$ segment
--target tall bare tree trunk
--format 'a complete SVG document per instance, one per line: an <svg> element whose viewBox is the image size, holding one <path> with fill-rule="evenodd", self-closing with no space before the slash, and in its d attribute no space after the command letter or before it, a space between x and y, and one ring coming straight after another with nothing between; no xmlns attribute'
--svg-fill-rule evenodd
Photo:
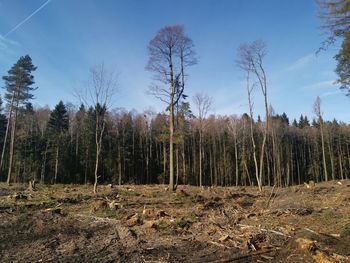
<svg viewBox="0 0 350 263"><path fill-rule="evenodd" d="M121 185L122 183L122 168L121 153L121 148L119 144L118 146L118 169L119 167L118 171L119 169L118 184Z"/></svg>
<svg viewBox="0 0 350 263"><path fill-rule="evenodd" d="M200 131L199 146L199 186L202 187L202 131Z"/></svg>
<svg viewBox="0 0 350 263"><path fill-rule="evenodd" d="M331 137L335 136L330 132L332 131L329 131L328 138L328 150L331 163L331 172L332 180L335 180L335 162L334 158L335 159L333 151L333 145L331 141Z"/></svg>
<svg viewBox="0 0 350 263"><path fill-rule="evenodd" d="M265 111L266 116L265 119L264 133L263 137L263 141L261 146L260 161L259 180L259 185L260 183L259 190L262 191L262 181L264 165L264 161L265 147L267 139L267 135L269 127L269 114L267 98L266 87L266 81L265 77L264 76L264 81L262 85L262 87L265 87L265 88L262 88L264 97Z"/></svg>
<svg viewBox="0 0 350 263"><path fill-rule="evenodd" d="M163 142L163 184L165 184L166 169L167 161L166 148L166 144L167 143Z"/></svg>
<svg viewBox="0 0 350 263"><path fill-rule="evenodd" d="M57 181L58 168L59 158L59 146L57 143L56 152L55 167L54 181L55 185Z"/></svg>
<svg viewBox="0 0 350 263"><path fill-rule="evenodd" d="M9 164L7 180L7 184L9 185L11 180L12 169L13 163L13 157L15 140L16 128L17 115L18 111L17 109L18 105L18 101L17 103L13 120L12 121L11 133L11 137L9 153Z"/></svg>
<svg viewBox="0 0 350 263"><path fill-rule="evenodd" d="M87 160L88 162L89 152L89 148L87 146L86 152L85 165L84 178L84 182L86 186L87 183L87 176L88 164Z"/></svg>
<svg viewBox="0 0 350 263"><path fill-rule="evenodd" d="M322 152L323 166L324 175L325 181L328 181L328 177L326 161L325 150L324 133L323 126L323 122L321 108L321 99L318 97L317 97L313 106L314 112L318 118L320 127L321 139Z"/></svg>
<svg viewBox="0 0 350 263"><path fill-rule="evenodd" d="M176 178L175 187L176 189L178 185L179 175L179 151L177 146L176 148Z"/></svg>
<svg viewBox="0 0 350 263"><path fill-rule="evenodd" d="M323 128L323 122L324 121L320 120L320 125L321 139L322 149L323 165L325 180L326 181L328 181L327 164L326 166L325 148L324 137Z"/></svg>
<svg viewBox="0 0 350 263"><path fill-rule="evenodd" d="M149 148L147 144L148 140L149 141L149 145L151 145L151 141L149 137L149 140L147 137L149 136L145 135L147 136L145 142L146 140L146 184L149 184L150 183L149 174L149 163L151 150L151 146Z"/></svg>
<svg viewBox="0 0 350 263"><path fill-rule="evenodd" d="M338 144L338 148L339 164L340 172L341 180L344 180L343 169L342 152L340 141L340 139L339 137Z"/></svg>
<svg viewBox="0 0 350 263"><path fill-rule="evenodd" d="M96 195L97 191L98 177L99 159L100 153L99 145L98 148L96 151L96 157L95 168L94 173L95 179L94 186L94 190L93 190Z"/></svg>
<svg viewBox="0 0 350 263"><path fill-rule="evenodd" d="M42 165L41 174L40 183L43 184L45 183L45 179L46 167L47 156L49 141L47 141L46 144L45 148L44 157Z"/></svg>
<svg viewBox="0 0 350 263"><path fill-rule="evenodd" d="M249 72L247 74L247 85L248 99L250 115L250 135L252 143L253 149L253 155L255 171L256 178L259 190L261 191L262 190L261 181L259 173L258 163L257 160L257 156L256 145L254 135L254 129L253 124L254 126L253 111L253 104L251 100L251 96L252 88L250 87Z"/></svg>
<svg viewBox="0 0 350 263"><path fill-rule="evenodd" d="M237 143L238 145L237 140L237 135L236 133L234 139L234 143L235 159L235 185L238 186L239 180L239 175L238 158L238 150Z"/></svg>
<svg viewBox="0 0 350 263"><path fill-rule="evenodd" d="M97 189L98 179L99 178L98 173L99 166L100 156L102 145L102 138L105 127L105 122L103 118L102 121L102 126L101 130L99 130L100 122L101 121L99 116L98 116L100 113L96 111L96 137L95 135L96 143L96 159L94 175L95 175L94 190L93 190L95 194L97 193Z"/></svg>
<svg viewBox="0 0 350 263"><path fill-rule="evenodd" d="M213 181L214 183L213 176L213 158L212 147L210 147L209 154L209 158L210 174L210 186L213 186Z"/></svg>
<svg viewBox="0 0 350 263"><path fill-rule="evenodd" d="M182 151L182 155L183 171L183 184L186 184L186 163L185 148L185 144L183 139Z"/></svg>
<svg viewBox="0 0 350 263"><path fill-rule="evenodd" d="M171 191L175 191L174 182L174 144L173 140L174 130L174 117L173 106L171 106L170 109L170 123L169 130L170 134L169 143L170 143L169 150L169 177L169 188ZM171 100L171 103L173 103L173 100Z"/></svg>
<svg viewBox="0 0 350 263"><path fill-rule="evenodd" d="M14 98L15 95L13 94L10 105L9 113L9 117L8 119L5 133L3 146L2 151L0 163L0 171L1 171L3 164L4 158L6 147L7 139L10 125L12 117L13 106Z"/></svg>
<svg viewBox="0 0 350 263"><path fill-rule="evenodd" d="M170 52L170 59L169 57L170 65L169 63L170 71L170 100L169 107L170 115L169 134L170 138L169 139L169 145L170 143L169 150L169 171L170 169L169 178L169 190L171 191L175 191L174 178L174 143L173 139L174 133L174 103L175 87L175 83L173 70L172 59L172 55Z"/></svg>

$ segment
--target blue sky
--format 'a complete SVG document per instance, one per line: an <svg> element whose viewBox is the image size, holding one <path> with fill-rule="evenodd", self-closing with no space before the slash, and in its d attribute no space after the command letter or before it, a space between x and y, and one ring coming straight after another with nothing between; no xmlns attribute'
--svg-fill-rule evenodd
<svg viewBox="0 0 350 263"><path fill-rule="evenodd" d="M119 90L114 101L114 106L141 111L151 108L157 111L163 110L164 105L152 96L145 94L152 81L152 74L144 70L148 59L147 45L160 28L167 25L184 24L186 33L193 39L200 62L190 69L186 93L191 97L197 92L203 91L214 98L212 114L241 114L248 111L246 92L242 72L235 66L238 45L243 42L262 38L267 44L268 52L265 62L268 78L269 101L277 113L286 112L290 118L299 118L301 113L313 117L312 106L316 96L321 96L324 115L326 119L336 118L350 123L349 100L333 83L336 79L334 56L338 48L334 46L316 56L315 52L325 37L320 29L320 22L316 16L317 8L314 0L179 0L175 1L159 0L14 0L0 0L0 75L4 75L21 55L29 54L38 68L35 74L36 84L39 88L35 93L34 105L48 105L52 107L61 99L66 102L78 103L73 92L84 87L91 67L102 62L119 73ZM254 94L256 114L263 112L261 93ZM46 2L46 5L18 28L16 26Z"/></svg>

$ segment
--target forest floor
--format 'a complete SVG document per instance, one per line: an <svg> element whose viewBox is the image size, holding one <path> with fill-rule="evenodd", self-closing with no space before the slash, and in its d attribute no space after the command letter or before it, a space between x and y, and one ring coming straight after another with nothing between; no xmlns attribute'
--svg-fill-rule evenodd
<svg viewBox="0 0 350 263"><path fill-rule="evenodd" d="M29 191L25 185L15 184L9 187L0 183L0 262L193 262L350 262L350 181L333 181L309 187L304 185L280 189L267 187L260 194L255 187L219 187L203 189L191 186L179 186L175 193L168 192L165 185L134 186L99 186L97 195L92 194L92 186L74 185L37 185L35 191Z"/></svg>

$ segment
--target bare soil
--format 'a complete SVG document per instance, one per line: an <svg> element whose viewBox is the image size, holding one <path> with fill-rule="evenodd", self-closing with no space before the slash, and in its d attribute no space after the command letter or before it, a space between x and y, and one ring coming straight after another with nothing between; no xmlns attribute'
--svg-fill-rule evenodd
<svg viewBox="0 0 350 263"><path fill-rule="evenodd" d="M260 194L255 187L229 187L201 188L189 186L179 186L176 193L170 193L164 185L140 186L99 186L97 195L92 194L92 186L72 185L37 185L35 191L29 191L25 185L13 185L9 187L0 183L0 262L244 262L350 262L350 181L319 183L309 188L303 185L283 189L267 187Z"/></svg>

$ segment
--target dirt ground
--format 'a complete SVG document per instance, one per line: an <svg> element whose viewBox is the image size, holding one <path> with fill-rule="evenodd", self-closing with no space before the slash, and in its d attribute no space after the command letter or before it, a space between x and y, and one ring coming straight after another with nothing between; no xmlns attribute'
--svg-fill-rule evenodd
<svg viewBox="0 0 350 263"><path fill-rule="evenodd" d="M203 262L350 262L350 181L333 181L308 187L304 185L281 189L275 188L265 188L261 194L254 187L229 187L201 188L189 186L179 186L176 193L169 192L164 185L141 186L100 186L97 196L92 193L92 186L72 185L37 185L32 192L24 185L13 185L9 187L0 183L0 262Z"/></svg>

